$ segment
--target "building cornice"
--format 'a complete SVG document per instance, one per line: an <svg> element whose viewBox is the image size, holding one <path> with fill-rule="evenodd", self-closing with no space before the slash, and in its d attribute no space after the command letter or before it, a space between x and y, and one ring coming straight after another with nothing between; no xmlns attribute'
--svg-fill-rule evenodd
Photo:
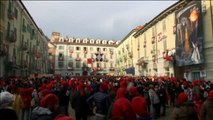
<svg viewBox="0 0 213 120"><path fill-rule="evenodd" d="M81 43L76 43L62 42L49 42L54 45L60 45L58 44L62 45L60 44L65 45L73 45L86 46L96 46L109 47L116 47L116 45L100 44L95 44Z"/></svg>
<svg viewBox="0 0 213 120"><path fill-rule="evenodd" d="M149 22L145 24L144 28L135 33L133 36L136 38L143 33L148 29L154 25L159 21L160 21L175 11L183 7L189 2L191 1L188 0L179 0L179 1L175 3L163 11L155 17Z"/></svg>

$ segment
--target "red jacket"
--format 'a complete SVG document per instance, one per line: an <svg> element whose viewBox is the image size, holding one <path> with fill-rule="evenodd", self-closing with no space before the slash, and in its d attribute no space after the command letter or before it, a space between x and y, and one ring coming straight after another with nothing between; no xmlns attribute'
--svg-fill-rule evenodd
<svg viewBox="0 0 213 120"><path fill-rule="evenodd" d="M31 107L31 102L32 96L33 88L20 88L19 91L20 94L23 102L23 108L27 109Z"/></svg>

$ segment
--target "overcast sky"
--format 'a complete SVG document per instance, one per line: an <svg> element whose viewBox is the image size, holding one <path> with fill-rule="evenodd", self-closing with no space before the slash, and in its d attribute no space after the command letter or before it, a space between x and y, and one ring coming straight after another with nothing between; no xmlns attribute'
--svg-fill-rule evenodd
<svg viewBox="0 0 213 120"><path fill-rule="evenodd" d="M62 36L86 38L102 39L111 40L122 40L131 30L137 26L147 23L161 12L176 2L177 1L171 0L173 1L59 1L22 1L38 26L41 28L45 35L46 35L50 38L52 32L60 32Z"/></svg>

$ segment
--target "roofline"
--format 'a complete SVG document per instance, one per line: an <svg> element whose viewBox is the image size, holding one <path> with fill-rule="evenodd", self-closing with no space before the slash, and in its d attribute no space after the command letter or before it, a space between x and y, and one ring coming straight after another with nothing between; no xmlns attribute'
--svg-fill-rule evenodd
<svg viewBox="0 0 213 120"><path fill-rule="evenodd" d="M131 35L133 35L131 34L138 30L134 29L132 29L123 39L119 42L120 43L116 45L116 48L121 44Z"/></svg>
<svg viewBox="0 0 213 120"><path fill-rule="evenodd" d="M18 0L22 6L23 8L26 12L36 27L37 28L37 32L38 30L40 34L43 35L45 34L41 32L39 27L37 25L33 18L25 6L21 0Z"/></svg>
<svg viewBox="0 0 213 120"><path fill-rule="evenodd" d="M180 0L178 1L166 9L164 10L155 17L150 21L144 25L144 28L138 31L133 35L135 38L137 37L144 32L150 27L154 24L160 20L161 20L166 17L166 16L170 14L174 11L178 9L178 7L182 5L188 3L186 2L191 2L187 0Z"/></svg>

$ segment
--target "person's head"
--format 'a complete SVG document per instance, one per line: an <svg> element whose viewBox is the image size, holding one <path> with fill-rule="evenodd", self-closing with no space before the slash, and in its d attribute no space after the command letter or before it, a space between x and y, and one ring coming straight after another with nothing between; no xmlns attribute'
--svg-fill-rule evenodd
<svg viewBox="0 0 213 120"><path fill-rule="evenodd" d="M183 92L179 94L177 99L177 103L178 105L182 105L183 103L187 102L188 98L188 96Z"/></svg>
<svg viewBox="0 0 213 120"><path fill-rule="evenodd" d="M132 86L134 87L130 87L129 92L130 95L135 96L139 95L139 94L136 87Z"/></svg>
<svg viewBox="0 0 213 120"><path fill-rule="evenodd" d="M50 93L50 90L46 89L41 90L38 94L39 96L39 99L41 99L46 96L46 95Z"/></svg>
<svg viewBox="0 0 213 120"><path fill-rule="evenodd" d="M0 107L8 107L12 105L13 101L13 95L10 93L6 91L2 92L0 94Z"/></svg>
<svg viewBox="0 0 213 120"><path fill-rule="evenodd" d="M119 88L117 91L116 96L117 100L119 98L125 97L125 96L127 92L125 88Z"/></svg>
<svg viewBox="0 0 213 120"><path fill-rule="evenodd" d="M52 112L57 111L59 102L59 100L57 96L51 93L48 94L41 99L41 103L40 106L46 108L50 109Z"/></svg>

